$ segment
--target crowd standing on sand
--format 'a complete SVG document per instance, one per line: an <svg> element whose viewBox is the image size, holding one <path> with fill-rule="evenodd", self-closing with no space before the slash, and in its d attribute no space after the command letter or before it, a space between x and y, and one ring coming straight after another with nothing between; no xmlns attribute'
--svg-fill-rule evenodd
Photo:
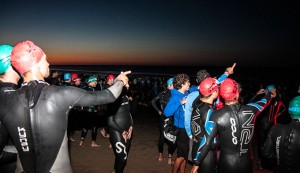
<svg viewBox="0 0 300 173"><path fill-rule="evenodd" d="M259 168L272 170L276 172L299 172L300 150L300 86L288 86L281 81L251 81L235 78L234 71L236 64L227 68L220 77L216 78L204 69L198 71L195 78L178 69L179 73L172 76L136 76L129 71L125 71L120 74L82 73L64 71L50 70L45 51L29 40L20 42L13 46L6 44L0 45L0 91L1 96L0 123L0 172L39 172L66 173L73 172L70 162L68 146L68 142L76 142L83 147L88 130L92 131L92 140L91 147L100 147L102 143L96 140L98 133L109 139L115 158L115 163L112 169L112 173L123 173L129 158L134 126L131 114L137 112L139 106L152 106L159 116L158 151L158 162L163 161L165 157L163 149L165 142L168 146L167 163L172 166L172 173L197 172L217 173L224 172L253 172L252 152L258 152ZM94 123L82 123L82 132L80 141L74 141L73 136L74 132L74 122L71 118L77 115L84 117ZM192 165L191 170L186 170L187 163ZM252 151L251 145L256 145L256 151ZM175 140L171 140L168 136L173 135ZM253 138L257 139L257 143L252 143ZM101 123L97 117L102 117ZM172 128L166 128L171 123Z"/></svg>

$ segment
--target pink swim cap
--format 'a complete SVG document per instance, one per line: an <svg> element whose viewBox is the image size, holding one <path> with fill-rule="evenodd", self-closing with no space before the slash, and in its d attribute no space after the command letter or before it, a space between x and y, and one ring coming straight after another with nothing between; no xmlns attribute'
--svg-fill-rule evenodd
<svg viewBox="0 0 300 173"><path fill-rule="evenodd" d="M232 79L228 78L226 78L220 85L220 94L222 98L226 101L230 101L235 99L239 92L238 85L236 81Z"/></svg>
<svg viewBox="0 0 300 173"><path fill-rule="evenodd" d="M11 62L13 66L20 74L24 74L26 72L30 71L31 67L32 67L39 62L44 54L45 54L41 48L37 46L32 42L27 40L28 41L21 42L16 45L13 49L11 57Z"/></svg>

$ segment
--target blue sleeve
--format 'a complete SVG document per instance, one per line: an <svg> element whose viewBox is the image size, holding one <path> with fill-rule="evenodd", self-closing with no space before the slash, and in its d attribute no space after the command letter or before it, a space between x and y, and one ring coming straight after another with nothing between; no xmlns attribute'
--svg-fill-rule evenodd
<svg viewBox="0 0 300 173"><path fill-rule="evenodd" d="M272 98L271 95L271 93L269 93L266 95L260 100L254 103L249 103L246 105L254 107L255 108L260 112L267 106L268 106Z"/></svg>
<svg viewBox="0 0 300 173"><path fill-rule="evenodd" d="M170 99L170 100L167 104L164 110L164 114L166 117L170 117L170 116L174 115L174 114L179 107L181 106L181 102L174 97L172 96Z"/></svg>
<svg viewBox="0 0 300 173"><path fill-rule="evenodd" d="M225 73L219 77L217 81L218 81L218 84L222 83L228 76L229 75Z"/></svg>
<svg viewBox="0 0 300 173"><path fill-rule="evenodd" d="M198 91L198 86L192 86L194 87L190 87L189 92L190 90L190 94L191 93L195 91Z"/></svg>
<svg viewBox="0 0 300 173"><path fill-rule="evenodd" d="M197 92L193 92L188 95L185 105L185 110L184 108L185 115L184 113L185 122L184 120L185 129L189 137L192 138L192 133L190 124L191 122L192 111L193 111L192 105L195 99L196 99L199 94L199 92L195 91Z"/></svg>

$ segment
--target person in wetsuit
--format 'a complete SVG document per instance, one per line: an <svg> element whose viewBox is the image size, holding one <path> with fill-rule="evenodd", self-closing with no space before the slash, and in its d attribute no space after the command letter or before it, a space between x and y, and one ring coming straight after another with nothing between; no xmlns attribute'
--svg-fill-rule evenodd
<svg viewBox="0 0 300 173"><path fill-rule="evenodd" d="M300 96L296 96L290 101L288 111L291 116L289 123L279 123L272 127L268 134L268 135L264 144L263 150L262 152L263 156L273 161L273 169L275 173L298 173L300 169L300 164L299 166L300 158L300 122L299 124L300 116Z"/></svg>
<svg viewBox="0 0 300 173"><path fill-rule="evenodd" d="M208 122L206 124L205 128L209 135L203 137L200 143L201 146L196 153L200 156L197 160L197 165L201 163L211 148L212 142L217 135L220 143L219 151L220 150L217 166L217 172L220 173L224 172L237 173L252 173L253 169L251 151L251 144L254 131L254 124L256 117L268 104L272 98L276 96L276 92L274 89L269 91L264 98L254 103L249 103L245 105L240 104L238 100L239 94L237 82L227 77L220 85L220 96L225 100L225 105L221 109L215 110L212 114L207 117Z"/></svg>
<svg viewBox="0 0 300 173"><path fill-rule="evenodd" d="M273 98L269 105L263 110L258 118L257 118L256 122L257 136L257 146L259 163L259 167L265 169L269 169L269 170L273 169L273 166L269 159L263 157L262 153L262 149L266 139L269 131L270 131L271 127L277 124L278 117L286 110L285 106L281 98L280 99L280 94L277 94L275 98ZM279 93L276 88L275 85L268 85L265 91L271 90L272 89L276 89L276 92Z"/></svg>
<svg viewBox="0 0 300 173"><path fill-rule="evenodd" d="M12 68L10 60L12 49L13 51L13 46L5 44L1 45L0 46L0 93L10 94L11 93L15 91L18 87L18 82L20 78L19 74ZM13 172L15 171L17 156L17 152L15 146L14 146L9 138L9 135L7 130L5 126L0 122L0 172Z"/></svg>
<svg viewBox="0 0 300 173"><path fill-rule="evenodd" d="M174 87L173 86L173 78L169 78L167 81L167 89L161 92L151 100L152 107L156 110L159 115L159 134L158 145L159 159L157 160L161 161L164 159L163 152L165 142L168 146L168 164L172 165L172 156L174 153L176 149L175 145L171 142L165 139L163 129L165 124L165 120L166 118L163 113L163 111L167 104L171 96L171 91ZM156 104L159 103L159 106Z"/></svg>
<svg viewBox="0 0 300 173"><path fill-rule="evenodd" d="M132 139L133 123L132 117L130 111L130 104L129 106L130 96L128 92L129 86L128 84L127 86L123 87L123 90L119 98L113 103L116 108L117 106L117 109L115 109L114 114L110 116L108 116L107 120L109 128L108 128L110 136L110 141L114 152L115 158L114 169L113 173L123 173L123 171L126 165L131 144Z"/></svg>
<svg viewBox="0 0 300 173"><path fill-rule="evenodd" d="M63 87L50 85L43 80L49 75L49 64L46 59L46 55L41 48L37 46L31 41L25 41L17 44L12 51L11 60L13 66L22 76L24 82L20 88L9 95L1 94L0 100L1 104L0 113L0 121L2 121L12 138L18 152L17 172L60 173L73 173L69 157L67 131L68 113L73 106L84 106L104 104L114 102L121 92L123 85L128 83L127 74L131 73L130 71L124 72L117 77L116 82L113 86L106 90L89 92L75 87L67 86Z"/></svg>
<svg viewBox="0 0 300 173"><path fill-rule="evenodd" d="M197 90L195 91L190 93L187 97L185 105L184 114L184 121L185 129L190 139L189 144L189 154L188 158L191 163L193 159L192 156L192 149L193 143L191 125L191 119L193 108L192 104L193 106L194 101L200 99L200 95L199 90ZM217 80L218 84L219 84L225 80L229 75L233 74L236 63L234 63L233 66L229 67L227 67L225 71ZM196 82L200 85L201 82L205 79L211 76L210 75L205 69L202 69L197 72L196 78ZM220 101L219 96L218 97L214 103L216 109L218 109L222 107L223 106L223 102Z"/></svg>
<svg viewBox="0 0 300 173"><path fill-rule="evenodd" d="M191 120L192 137L193 139L192 155L194 166L193 164L192 170L195 172L207 173L211 173L215 172L217 159L216 154L216 150L217 144L215 140L207 154L201 163L198 160L200 155L196 153L201 146L200 143L204 135L208 135L204 128L208 122L207 116L208 118L213 111L214 107L214 103L215 99L217 99L219 92L218 86L219 82L215 79L210 77L208 77L202 81L199 86L200 98L196 99L193 104L193 110Z"/></svg>
<svg viewBox="0 0 300 173"><path fill-rule="evenodd" d="M91 136L92 140L91 147L100 147L101 145L96 142L98 128L96 124L97 118L97 114L98 108L97 110L97 105L91 105L93 106L83 107L83 111L82 113L88 117L89 117L91 125L90 125L87 127L83 127L81 133L81 137L79 145L82 146L83 146L84 141L88 133L89 126L91 126L92 134ZM87 85L84 89L88 91L96 91L97 78L96 77L91 75L87 80Z"/></svg>

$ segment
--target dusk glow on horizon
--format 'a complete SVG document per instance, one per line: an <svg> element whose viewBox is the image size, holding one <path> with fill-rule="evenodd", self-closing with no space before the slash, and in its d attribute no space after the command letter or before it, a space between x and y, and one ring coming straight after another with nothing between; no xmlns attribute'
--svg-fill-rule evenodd
<svg viewBox="0 0 300 173"><path fill-rule="evenodd" d="M43 49L51 65L93 65L97 64L108 65L193 65L230 65L235 62L241 66L286 66L295 65L299 54L296 47L296 34L300 31L295 24L299 22L296 16L296 5L283 2L261 3L247 2L225 3L226 2L190 1L185 2L177 1L147 1L143 2L139 1L107 1L103 2L93 1L71 1L67 2L63 1L35 2L23 1L5 1L2 5L0 25L0 36L1 44L9 44L14 45L21 41L30 40Z"/></svg>

